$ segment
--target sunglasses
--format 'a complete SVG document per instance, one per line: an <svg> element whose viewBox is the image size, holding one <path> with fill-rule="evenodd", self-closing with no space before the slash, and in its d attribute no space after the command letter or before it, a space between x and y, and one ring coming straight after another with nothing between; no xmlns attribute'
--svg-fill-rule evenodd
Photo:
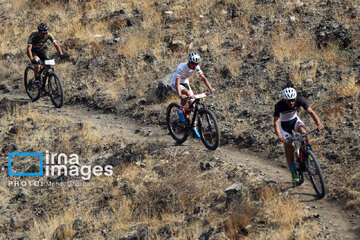
<svg viewBox="0 0 360 240"><path fill-rule="evenodd" d="M291 102L295 102L297 100L295 99L288 99L285 101Z"/></svg>

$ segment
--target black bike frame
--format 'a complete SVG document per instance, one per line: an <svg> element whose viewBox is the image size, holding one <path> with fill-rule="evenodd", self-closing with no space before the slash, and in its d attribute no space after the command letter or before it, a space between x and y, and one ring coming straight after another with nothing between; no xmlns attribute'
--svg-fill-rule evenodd
<svg viewBox="0 0 360 240"><path fill-rule="evenodd" d="M306 149L306 145L309 145L310 147L310 144L307 144L306 141L306 136L311 134L315 132L318 132L318 129L316 129L301 135L298 137L290 138L288 139L304 138L300 141L296 141L294 142L295 148L295 152L297 149L297 142L300 142L299 151L299 156L296 157L299 157L299 162L302 163L303 163L303 161L307 155L308 153L308 149Z"/></svg>
<svg viewBox="0 0 360 240"><path fill-rule="evenodd" d="M204 109L206 108L205 104L204 104L199 100L201 99L195 99L189 106L189 115L191 112L193 108L194 110L194 112L191 120L190 121L190 125L186 127L189 129L191 129L193 127L196 120L197 115L199 110L199 106L201 106L203 110ZM195 104L195 108L194 106Z"/></svg>

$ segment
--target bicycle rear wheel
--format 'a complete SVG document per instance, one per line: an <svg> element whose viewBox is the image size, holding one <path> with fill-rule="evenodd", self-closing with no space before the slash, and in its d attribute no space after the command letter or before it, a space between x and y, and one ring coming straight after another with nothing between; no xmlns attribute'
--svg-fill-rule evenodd
<svg viewBox="0 0 360 240"><path fill-rule="evenodd" d="M199 131L201 138L202 141L206 148L210 150L214 150L219 146L220 140L220 133L217 121L215 116L210 110L206 109L200 109L198 114L199 126Z"/></svg>
<svg viewBox="0 0 360 240"><path fill-rule="evenodd" d="M40 97L40 91L39 87L35 85L34 81L35 77L34 67L32 66L27 66L24 73L24 83L25 89L27 94L33 102L38 100Z"/></svg>
<svg viewBox="0 0 360 240"><path fill-rule="evenodd" d="M56 73L50 73L48 79L48 85L50 98L53 104L56 108L60 108L63 104L64 99L63 88L62 83L60 79Z"/></svg>
<svg viewBox="0 0 360 240"><path fill-rule="evenodd" d="M306 155L306 161L307 169L309 174L310 180L312 183L314 189L319 199L323 198L325 196L326 192L326 188L324 180L320 166L318 161L316 157L313 152L309 150Z"/></svg>
<svg viewBox="0 0 360 240"><path fill-rule="evenodd" d="M179 121L178 111L181 107L181 105L177 103L172 103L168 106L167 110L166 117L168 129L170 133L174 140L178 143L182 143L187 139L189 132L187 127L185 123Z"/></svg>

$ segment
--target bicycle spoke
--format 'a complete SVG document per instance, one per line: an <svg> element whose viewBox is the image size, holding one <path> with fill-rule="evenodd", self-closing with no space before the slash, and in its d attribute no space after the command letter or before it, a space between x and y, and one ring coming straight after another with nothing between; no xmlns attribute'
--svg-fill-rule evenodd
<svg viewBox="0 0 360 240"><path fill-rule="evenodd" d="M179 104L175 103L171 103L168 108L167 111L167 116L166 116L168 128L170 133L173 138L177 143L181 143L183 142L187 139L188 135L188 130L186 126L186 123L180 121L179 117L178 112L181 106Z"/></svg>
<svg viewBox="0 0 360 240"><path fill-rule="evenodd" d="M211 150L215 150L218 147L220 139L220 134L215 116L213 113L206 109L203 109L199 111L199 117L198 115L199 122L201 139L206 147Z"/></svg>

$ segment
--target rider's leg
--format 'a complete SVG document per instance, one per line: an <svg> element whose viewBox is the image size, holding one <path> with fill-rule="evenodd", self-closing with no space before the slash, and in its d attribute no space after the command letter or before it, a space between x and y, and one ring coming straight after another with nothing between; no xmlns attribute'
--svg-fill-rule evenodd
<svg viewBox="0 0 360 240"><path fill-rule="evenodd" d="M293 143L289 142L285 143L284 144L284 145L286 157L288 164L290 164L294 163L294 149L295 151Z"/></svg>
<svg viewBox="0 0 360 240"><path fill-rule="evenodd" d="M40 72L40 64L36 64L34 67L34 73L36 78L38 79ZM37 62L41 60L40 59L38 56L34 56L34 58Z"/></svg>
<svg viewBox="0 0 360 240"><path fill-rule="evenodd" d="M293 143L289 142L284 144L285 152L287 161L289 166L293 181L297 182L300 180L298 174L297 175L297 170L296 165L294 161L294 151L295 149Z"/></svg>
<svg viewBox="0 0 360 240"><path fill-rule="evenodd" d="M295 159L294 154L295 148L292 142L287 142L285 143L284 144L285 153L287 161L287 162L289 166L293 181L299 181L299 180L296 167L294 160ZM292 133L291 127L292 129L292 126L284 125L283 127L281 123L279 125L281 134L286 137L290 137L292 136L291 131Z"/></svg>
<svg viewBox="0 0 360 240"><path fill-rule="evenodd" d="M298 120L296 122L295 127L295 131L296 131L301 134L302 134L306 133L306 129L305 125L300 119L299 117ZM310 142L310 136L306 136L306 143L309 144Z"/></svg>

